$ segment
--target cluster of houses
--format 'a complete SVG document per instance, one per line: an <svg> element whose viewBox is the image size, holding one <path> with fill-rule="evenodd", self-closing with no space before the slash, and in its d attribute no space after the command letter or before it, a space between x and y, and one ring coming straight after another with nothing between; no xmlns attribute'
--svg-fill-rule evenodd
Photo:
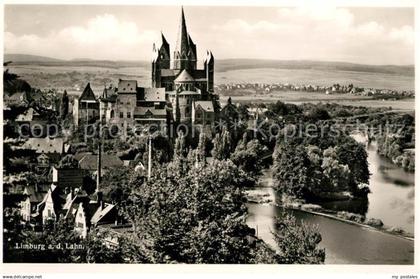
<svg viewBox="0 0 420 279"><path fill-rule="evenodd" d="M335 84L331 86L303 85L295 85L287 83L276 83L272 84L262 83L238 83L234 84L221 84L214 87L215 92L222 95L229 95L238 90L255 90L256 93L269 93L275 91L291 91L314 92L319 92L327 94L349 94L365 96L382 96L411 98L414 97L414 90L400 90L380 89L356 87L352 84L346 85Z"/></svg>
<svg viewBox="0 0 420 279"><path fill-rule="evenodd" d="M11 187L6 191L21 195L19 205L22 222L36 230L41 230L46 224L60 220L66 220L74 224L74 228L84 238L91 228L106 228L117 231L130 225L118 213L117 206L107 201L100 188L100 180L105 171L131 165L135 170L144 173L145 168L142 163L130 158L120 157L116 154L102 154L100 147L96 153L83 151L83 143L74 144L62 132L52 136L48 126L51 121L48 115L54 113L64 119L71 114L75 126L91 123L122 124L155 124L159 125L168 124L193 123L197 125L212 125L219 115L220 107L218 98L214 91L214 56L209 50L202 68L198 70L196 46L187 30L184 13L182 9L178 38L173 55L170 54L170 46L162 33L162 43L159 48L153 47L152 78L152 87L142 87L134 80L119 80L117 85L106 86L101 94L95 94L89 82L80 96L74 98L72 104L65 91L60 101L44 113L33 107L29 98L32 92L15 92L5 95L5 109L20 111L19 105L24 109L13 118L13 125L17 125L21 132L18 138L6 138L6 142L22 141L22 144L13 144L11 148L15 151L25 153L20 159L29 171L48 178L42 182L30 180L16 188ZM77 162L76 164L62 164L66 156ZM11 186L13 179L8 176L7 181ZM226 110L233 105L229 104Z"/></svg>

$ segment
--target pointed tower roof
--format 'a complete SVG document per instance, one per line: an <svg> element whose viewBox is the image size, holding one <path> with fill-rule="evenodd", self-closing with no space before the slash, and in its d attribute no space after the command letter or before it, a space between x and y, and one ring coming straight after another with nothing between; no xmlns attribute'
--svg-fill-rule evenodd
<svg viewBox="0 0 420 279"><path fill-rule="evenodd" d="M161 33L161 38L163 47L164 46L168 46L169 48L169 44L166 39L162 31Z"/></svg>
<svg viewBox="0 0 420 279"><path fill-rule="evenodd" d="M159 50L159 51L163 50L165 51L167 56L168 56L168 60L169 59L170 53L170 46L163 33L161 31L161 36L162 44Z"/></svg>
<svg viewBox="0 0 420 279"><path fill-rule="evenodd" d="M92 90L90 86L90 83L88 83L85 88L83 92L79 98L79 101L96 101L96 98L93 91Z"/></svg>
<svg viewBox="0 0 420 279"><path fill-rule="evenodd" d="M181 14L181 18L179 28L177 41L176 45L175 52L179 52L181 56L182 55L187 54L189 49L189 36L187 30L184 12L183 7L182 6Z"/></svg>

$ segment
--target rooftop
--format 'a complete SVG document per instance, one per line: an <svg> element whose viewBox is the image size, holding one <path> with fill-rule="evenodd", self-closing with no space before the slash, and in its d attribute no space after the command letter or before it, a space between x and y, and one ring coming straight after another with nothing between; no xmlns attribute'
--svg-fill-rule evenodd
<svg viewBox="0 0 420 279"><path fill-rule="evenodd" d="M137 91L137 81L135 80L119 80L118 89L118 93L136 93Z"/></svg>

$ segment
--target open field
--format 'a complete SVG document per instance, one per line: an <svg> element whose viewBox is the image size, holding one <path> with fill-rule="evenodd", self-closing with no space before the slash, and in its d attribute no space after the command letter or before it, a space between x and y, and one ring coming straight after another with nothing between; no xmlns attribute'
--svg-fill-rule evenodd
<svg viewBox="0 0 420 279"><path fill-rule="evenodd" d="M413 90L415 81L414 75L407 75L384 73L365 72L345 71L310 69L281 69L261 68L259 69L248 69L234 70L218 73L216 71L215 80L215 84L246 83L265 83L269 84L276 83L287 83L299 85L300 84L324 86L330 86L337 83L344 85L352 83L354 86L368 88L407 90Z"/></svg>
<svg viewBox="0 0 420 279"><path fill-rule="evenodd" d="M397 110L404 110L411 111L415 109L415 100L413 99L390 100L374 99L371 97L346 94L327 95L323 93L317 92L284 91L279 91L277 92L270 92L269 94L259 95L254 94L247 96L232 96L232 101L246 104L265 103L269 103L279 101L296 104L307 103L335 103L343 105L358 106L375 107L373 108L382 107L391 108ZM227 103L228 96L221 96L220 100L222 104Z"/></svg>
<svg viewBox="0 0 420 279"><path fill-rule="evenodd" d="M343 84L352 84L357 87L404 90L414 90L414 66L375 66L333 62L289 61L274 61L239 59L216 60L215 84L258 83L288 83L298 85L304 84L309 85L330 86L336 83ZM140 86L150 86L151 74L151 67L150 63L142 61L137 62L76 60L69 61L57 60L39 57L16 56L7 58L14 58L15 62L8 66L11 72L16 73L26 80L34 87L44 89L50 89L54 88L60 91L67 90L69 94L79 95L89 81L96 95L101 94L105 84L117 85L119 79L136 79ZM333 102L348 105L360 105L374 107L391 107L395 109L414 110L414 99L392 100L376 100L371 97L357 96L347 94L331 95L315 92L282 91L259 94L244 90L242 96L232 96L233 100L244 103L267 102L274 102L278 100L295 103L312 102ZM221 101L225 102L228 96L221 96Z"/></svg>

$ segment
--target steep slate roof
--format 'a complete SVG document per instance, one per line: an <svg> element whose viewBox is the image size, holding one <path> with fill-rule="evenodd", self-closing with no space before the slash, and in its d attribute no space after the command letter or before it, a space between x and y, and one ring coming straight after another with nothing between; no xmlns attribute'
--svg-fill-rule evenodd
<svg viewBox="0 0 420 279"><path fill-rule="evenodd" d="M21 146L25 149L30 149L34 150L38 153L63 153L64 149L64 142L63 138L30 138Z"/></svg>
<svg viewBox="0 0 420 279"><path fill-rule="evenodd" d="M120 167L124 165L123 161L115 155L107 154L102 154L101 157L101 162L102 168L115 168ZM79 164L81 169L90 170L96 170L97 168L97 155L95 154L86 154L86 155L82 157L83 158L79 160Z"/></svg>
<svg viewBox="0 0 420 279"><path fill-rule="evenodd" d="M156 109L153 107L136 107L135 110L134 115L135 117L139 115L145 115L150 114L156 116L162 116L160 117L166 116L166 109Z"/></svg>
<svg viewBox="0 0 420 279"><path fill-rule="evenodd" d="M74 157L77 161L80 161L84 156L88 154L93 154L90 152L79 152L75 154Z"/></svg>
<svg viewBox="0 0 420 279"><path fill-rule="evenodd" d="M109 87L105 87L102 94L101 99L101 100L108 101L115 101L117 94L116 93L117 89L111 86Z"/></svg>
<svg viewBox="0 0 420 279"><path fill-rule="evenodd" d="M90 86L90 83L88 83L85 88L83 92L79 98L79 101L96 101L96 98L93 91L92 90Z"/></svg>
<svg viewBox="0 0 420 279"><path fill-rule="evenodd" d="M196 108L201 107L204 111L209 112L214 112L214 109L212 101L197 101L196 100L195 105Z"/></svg>
<svg viewBox="0 0 420 279"><path fill-rule="evenodd" d="M102 206L99 206L96 211L93 215L91 219L91 222L92 224L96 224L99 223L114 207L115 209L115 205L114 205L106 203Z"/></svg>
<svg viewBox="0 0 420 279"><path fill-rule="evenodd" d="M156 102L161 102L165 101L165 88L145 88L144 93L144 99L145 101Z"/></svg>
<svg viewBox="0 0 420 279"><path fill-rule="evenodd" d="M189 82L194 81L194 78L189 74L187 70L184 69L180 74L176 77L175 82Z"/></svg>
<svg viewBox="0 0 420 279"><path fill-rule="evenodd" d="M118 86L118 93L136 93L137 91L137 81L135 80L120 80Z"/></svg>
<svg viewBox="0 0 420 279"><path fill-rule="evenodd" d="M48 185L42 184L37 186L35 185L29 185L25 187L25 190L24 190L29 198L31 203L37 203L41 202L44 198L45 194L47 193L50 186L51 185Z"/></svg>
<svg viewBox="0 0 420 279"><path fill-rule="evenodd" d="M189 49L189 36L187 30L184 12L183 8L182 7L180 24L178 34L175 50L176 53L177 51L180 55L182 57L188 53Z"/></svg>

